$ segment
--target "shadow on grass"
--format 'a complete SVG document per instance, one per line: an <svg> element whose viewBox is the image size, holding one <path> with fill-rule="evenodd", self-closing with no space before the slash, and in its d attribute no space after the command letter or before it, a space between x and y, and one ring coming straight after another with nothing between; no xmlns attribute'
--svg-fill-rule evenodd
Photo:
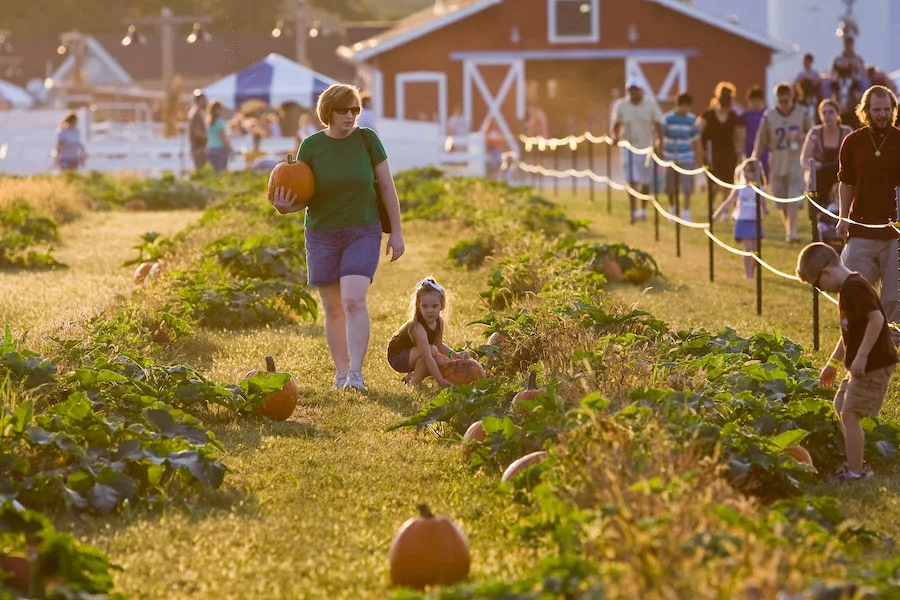
<svg viewBox="0 0 900 600"><path fill-rule="evenodd" d="M424 393L417 393L411 389L407 391L395 391L370 389L365 397L365 401L374 402L392 411L400 417L405 418L415 414L421 406L431 400L436 393L430 393L427 391Z"/></svg>

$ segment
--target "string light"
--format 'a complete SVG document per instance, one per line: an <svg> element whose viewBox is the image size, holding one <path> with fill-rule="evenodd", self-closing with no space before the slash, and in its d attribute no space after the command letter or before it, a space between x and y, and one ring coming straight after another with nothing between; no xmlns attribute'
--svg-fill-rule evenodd
<svg viewBox="0 0 900 600"><path fill-rule="evenodd" d="M195 22L191 32L186 39L187 43L192 44L201 39L205 42L211 41L212 37L211 33L203 28L200 22Z"/></svg>

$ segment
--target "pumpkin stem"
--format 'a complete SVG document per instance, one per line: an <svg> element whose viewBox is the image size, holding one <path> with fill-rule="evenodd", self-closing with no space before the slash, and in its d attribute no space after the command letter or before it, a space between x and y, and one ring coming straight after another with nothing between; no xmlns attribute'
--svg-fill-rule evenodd
<svg viewBox="0 0 900 600"><path fill-rule="evenodd" d="M266 356L265 359L267 371L269 373L275 373L276 369L273 357L271 356Z"/></svg>
<svg viewBox="0 0 900 600"><path fill-rule="evenodd" d="M532 390L536 389L536 375L537 377L536 371L531 371L530 375L529 376L527 387L528 390Z"/></svg>
<svg viewBox="0 0 900 600"><path fill-rule="evenodd" d="M434 516L430 509L428 505L423 503L418 505L417 507L422 518L434 518Z"/></svg>
<svg viewBox="0 0 900 600"><path fill-rule="evenodd" d="M287 156L287 163L289 164L293 164L295 161L293 154L288 153Z"/></svg>

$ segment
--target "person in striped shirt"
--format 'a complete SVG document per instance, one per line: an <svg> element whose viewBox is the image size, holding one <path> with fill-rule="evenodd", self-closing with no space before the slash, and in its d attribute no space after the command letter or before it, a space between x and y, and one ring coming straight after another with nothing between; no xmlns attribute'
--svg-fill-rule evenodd
<svg viewBox="0 0 900 600"><path fill-rule="evenodd" d="M691 170L696 164L696 158L702 150L699 129L696 122L697 118L691 111L693 99L689 93L682 93L677 96L675 109L664 114L660 120L663 134L661 141L663 156L666 161L673 161L680 167ZM676 187L681 189L682 197L681 219L690 219L690 201L694 188L694 176L679 174L670 167L666 172L666 190L670 203L670 212L675 213L676 207L675 199Z"/></svg>

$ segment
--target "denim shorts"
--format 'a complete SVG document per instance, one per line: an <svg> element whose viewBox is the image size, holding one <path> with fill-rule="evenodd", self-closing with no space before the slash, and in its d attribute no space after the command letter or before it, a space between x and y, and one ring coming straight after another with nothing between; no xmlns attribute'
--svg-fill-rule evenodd
<svg viewBox="0 0 900 600"><path fill-rule="evenodd" d="M308 276L308 285L318 287L338 283L343 276L358 275L367 277L372 281L378 265L381 248L382 231L381 222L376 222L371 225L323 230L306 229L305 240Z"/></svg>
<svg viewBox="0 0 900 600"><path fill-rule="evenodd" d="M390 355L387 357L389 365L396 371L402 373L407 373L412 371L410 361L411 348L407 348L392 356Z"/></svg>

